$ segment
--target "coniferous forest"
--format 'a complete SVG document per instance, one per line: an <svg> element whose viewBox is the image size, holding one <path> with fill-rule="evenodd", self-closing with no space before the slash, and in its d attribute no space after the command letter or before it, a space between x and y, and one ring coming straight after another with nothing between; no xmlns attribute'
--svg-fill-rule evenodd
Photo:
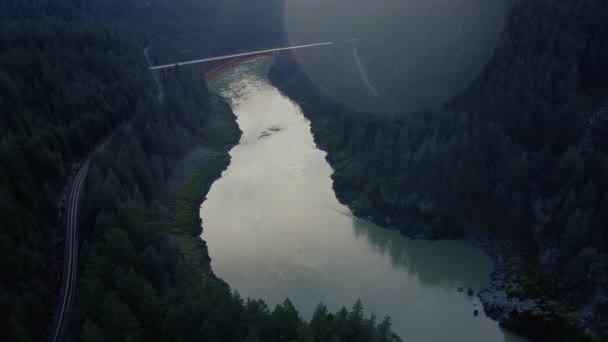
<svg viewBox="0 0 608 342"><path fill-rule="evenodd" d="M279 62L271 74L274 83L295 100L305 103L317 143L328 152L328 159L334 168L334 188L341 201L348 204L357 215L400 230L406 235L426 238L465 237L485 245L487 241L507 242L509 262L504 266L508 281L499 283L498 287L516 301L534 300L532 308L490 303L485 309L504 325L535 339L604 340L608 335L608 188L606 180L608 173L608 69L605 62L608 57L608 4L603 1L563 1L544 0L532 2L516 1L510 5L504 30L492 57L478 78L465 89L438 109L404 112L395 107L383 113L365 110L369 97L361 93L361 103L346 106L309 81L308 75L290 62Z"/></svg>
<svg viewBox="0 0 608 342"><path fill-rule="evenodd" d="M104 1L78 0L38 1L7 0L0 3L0 337L4 341L38 341L48 338L60 285L66 188L80 164L92 155L82 215L77 295L69 336L72 340L95 341L399 341L389 319L367 315L361 302L333 313L321 303L307 322L288 299L273 309L261 300L243 298L212 273L205 243L199 238L201 229L198 206L212 183L230 163L228 148L238 143L240 133L228 106L209 92L203 78L190 70L178 70L165 80L162 101L143 52L148 46L156 63L276 46L286 41L281 25L282 1L108 0ZM328 152L336 194L355 214L418 238L469 238L507 260L498 265L506 280L491 284L514 302L534 301L526 307L485 302L487 312L504 326L535 340L604 340L608 339L608 44L608 3L602 0L510 0L505 26L487 66L466 88L437 108L407 112L396 106L381 114L336 101L318 88L296 64L279 60L271 72L272 81L293 99L307 104L306 112L318 145ZM175 180L178 162L199 145L214 151L194 179Z"/></svg>
<svg viewBox="0 0 608 342"><path fill-rule="evenodd" d="M137 45L118 31L92 24L68 24L52 21L42 23L26 20L17 20L2 23L1 88L1 171L0 212L2 216L1 236L3 256L2 261L3 296L1 310L3 330L17 335L34 333L30 338L37 339L49 317L52 298L56 295L57 275L61 269L59 257L61 251L56 244L61 238L62 224L58 210L60 195L74 163L84 156L119 125L129 119L135 111L136 103L146 92L148 81ZM40 322L33 326L27 322Z"/></svg>
<svg viewBox="0 0 608 342"><path fill-rule="evenodd" d="M48 338L59 288L63 250L63 212L66 186L76 169L94 151L87 183L81 234L80 259L76 306L69 334L70 339L88 341L189 340L277 341L294 340L394 341L399 339L391 330L391 321L366 316L361 302L332 314L321 303L309 322L304 321L288 299L273 309L260 300L242 298L211 273L205 245L199 238L201 228L196 205L183 208L180 199L202 200L204 190L173 192L168 185L178 160L199 142L218 151L194 181L205 190L229 162L226 146L236 145L240 134L229 109L217 98L210 97L203 79L191 70L176 73L167 80L161 104L143 52L145 47L154 46L153 60L183 57L176 47L185 45L173 38L179 33L190 32L196 35L179 37L209 54L241 47L246 42L255 46L268 46L282 39L269 17L249 24L266 33L261 41L227 31L205 32L213 28L212 23L200 24L201 12L213 17L213 4L183 1L168 6L163 2L118 1L102 2L76 1L42 2L7 1L0 4L0 133L0 248L2 252L0 310L2 341L38 341ZM234 1L232 21L259 11L275 13L275 4L269 1L266 7L242 5ZM211 118L222 123L219 133L207 123ZM212 38L228 42L220 46ZM184 19L180 24L175 23L175 17Z"/></svg>

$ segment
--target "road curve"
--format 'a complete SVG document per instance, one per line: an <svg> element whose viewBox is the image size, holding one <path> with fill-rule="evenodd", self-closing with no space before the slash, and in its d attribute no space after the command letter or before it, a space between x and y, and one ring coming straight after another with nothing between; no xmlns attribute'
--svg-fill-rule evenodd
<svg viewBox="0 0 608 342"><path fill-rule="evenodd" d="M65 340L68 329L78 279L77 275L78 255L78 242L79 206L91 160L90 156L78 171L71 185L65 213L65 243L61 290L55 316L49 337L49 342L57 342ZM158 101L162 102L164 93L162 85L155 75L155 82L158 88ZM110 141L109 137L103 144L96 149L97 151L102 150ZM144 52L147 62L151 64L146 46Z"/></svg>
<svg viewBox="0 0 608 342"><path fill-rule="evenodd" d="M56 313L49 340L52 342L64 341L71 314L75 291L77 284L78 246L79 205L82 192L85 182L91 159L87 159L77 173L71 186L66 209L65 236L64 264L63 266L62 285Z"/></svg>

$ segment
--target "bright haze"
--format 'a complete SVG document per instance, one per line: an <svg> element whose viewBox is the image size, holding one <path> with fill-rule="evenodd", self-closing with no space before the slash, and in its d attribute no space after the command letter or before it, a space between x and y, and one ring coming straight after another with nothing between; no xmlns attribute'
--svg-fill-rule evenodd
<svg viewBox="0 0 608 342"><path fill-rule="evenodd" d="M489 60L499 39L504 20L505 9L504 0L288 0L285 4L285 24L290 43L325 41L341 41L357 38L358 56L350 48L348 53L336 54L333 63L323 62L313 67L314 78L322 83L328 91L343 100L358 106L365 105L371 108L381 102L399 111L410 111L436 107L448 100L460 91L477 76ZM362 89L354 96L352 89L358 82ZM343 77L336 77L337 69L344 72ZM335 79L343 78L341 83Z"/></svg>

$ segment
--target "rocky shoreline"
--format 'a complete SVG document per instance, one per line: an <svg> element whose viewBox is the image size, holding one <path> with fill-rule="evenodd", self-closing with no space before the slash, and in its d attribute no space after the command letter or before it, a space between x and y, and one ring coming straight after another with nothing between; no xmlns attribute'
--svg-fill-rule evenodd
<svg viewBox="0 0 608 342"><path fill-rule="evenodd" d="M213 273L211 262L206 241L201 238L203 226L200 216L200 204L204 201L211 186L217 179L221 178L222 172L229 166L231 158L229 152L231 148L239 144L241 132L236 121L236 117L227 103L218 95L210 94L211 107L209 121L200 136L192 145L189 152L176 162L176 167L167 182L168 217L171 223L172 231L175 235L185 259L209 278L227 285Z"/></svg>
<svg viewBox="0 0 608 342"><path fill-rule="evenodd" d="M558 303L526 292L526 288L520 281L521 270L526 260L510 248L509 243L489 236L474 229L465 228L454 233L440 223L401 215L392 217L380 208L371 208L355 189L341 189L334 183L334 191L339 201L350 208L354 215L372 222L384 228L397 230L409 238L433 240L442 239L462 239L487 253L494 262L494 269L490 276L488 287L476 294L482 302L486 315L495 320L504 328L532 340L562 340L591 341L596 340L580 321L559 307ZM326 159L333 169L337 169L340 161L338 159L339 151L333 150L325 141L325 134L314 121L308 105L312 100L306 98L306 94L296 93L293 86L303 81L297 77L302 74L298 72L288 77L275 65L268 75L274 86L295 102L300 104L306 117L311 120L311 130L318 148L327 153ZM335 180L335 173L331 178Z"/></svg>
<svg viewBox="0 0 608 342"><path fill-rule="evenodd" d="M494 263L494 269L490 275L490 280L488 286L476 294L480 300L487 316L499 322L502 327L522 336L535 340L545 340L549 335L551 331L558 331L560 327L542 328L540 323L530 323L531 318L524 313L531 312L546 312L539 305L540 299L528 298L524 299L508 296L509 289L523 287L512 275L516 273L521 258L512 253L506 243L469 230L457 238L470 243L488 254ZM367 208L363 209L357 205L357 200L346 201L345 198L352 198L352 196L334 188L337 197L341 203L349 207L355 216L367 220L387 229L397 230L406 237L414 239L436 240L455 238L451 236L442 235L437 228L438 223L426 222L410 218L392 218L373 211ZM329 150L320 144L318 147L328 153L328 162L334 167L336 167L329 156ZM557 333L554 337L558 337L562 334Z"/></svg>

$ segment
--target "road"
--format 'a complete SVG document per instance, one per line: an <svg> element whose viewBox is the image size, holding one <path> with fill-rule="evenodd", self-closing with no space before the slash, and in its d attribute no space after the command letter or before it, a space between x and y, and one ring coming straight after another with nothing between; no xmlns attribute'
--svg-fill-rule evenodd
<svg viewBox="0 0 608 342"><path fill-rule="evenodd" d="M54 322L50 341L55 342L65 340L65 336L71 314L77 280L78 250L78 234L79 212L79 205L86 177L90 164L90 159L89 157L77 173L71 186L66 209L66 223L65 240L64 261L62 280L63 280L57 314Z"/></svg>
<svg viewBox="0 0 608 342"><path fill-rule="evenodd" d="M49 341L54 342L64 341L67 333L77 285L78 276L77 272L78 260L78 231L80 203L84 187L91 160L90 156L78 171L70 187L68 200L66 206L66 216L65 245L61 289L58 304L49 339ZM154 80L158 88L158 99L161 103L164 95L163 86L155 75ZM97 151L101 150L109 143L110 137L105 142L91 153L91 157ZM151 64L146 46L144 50L144 54L150 66Z"/></svg>

